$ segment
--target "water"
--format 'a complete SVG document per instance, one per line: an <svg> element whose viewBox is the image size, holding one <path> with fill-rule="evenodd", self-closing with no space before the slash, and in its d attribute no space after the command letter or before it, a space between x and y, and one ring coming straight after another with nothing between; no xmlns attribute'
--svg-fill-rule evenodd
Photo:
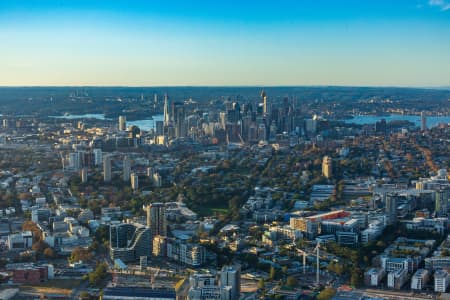
<svg viewBox="0 0 450 300"><path fill-rule="evenodd" d="M72 115L54 116L49 116L50 118L65 119L71 120L76 119L92 119L105 120L109 120L111 119L107 119L104 114L84 114L80 115Z"/></svg>
<svg viewBox="0 0 450 300"><path fill-rule="evenodd" d="M394 114L387 116L373 116L367 115L355 116L351 119L343 120L349 124L351 123L359 125L368 124L373 124L384 119L388 122L393 121L408 121L414 123L417 127L421 127L421 117L416 115L401 115ZM427 128L431 128L437 126L442 123L450 123L450 116L426 116Z"/></svg>
<svg viewBox="0 0 450 300"><path fill-rule="evenodd" d="M152 129L155 129L156 125L156 121L163 121L164 117L161 113L160 115L155 115L150 119L137 120L131 121L127 121L127 128L128 126L132 126L134 125L140 128L141 130L148 131ZM52 118L53 118L73 120L74 119L87 119L92 118L90 119L107 120L113 120L109 118L106 118L104 114L83 114L81 115L75 115L53 116L48 116Z"/></svg>
<svg viewBox="0 0 450 300"><path fill-rule="evenodd" d="M153 119L136 120L132 121L127 121L127 126L131 126L134 125L140 128L141 130L148 131L152 129L155 129L156 125L156 121L163 121L164 117L163 115L155 115L151 118Z"/></svg>

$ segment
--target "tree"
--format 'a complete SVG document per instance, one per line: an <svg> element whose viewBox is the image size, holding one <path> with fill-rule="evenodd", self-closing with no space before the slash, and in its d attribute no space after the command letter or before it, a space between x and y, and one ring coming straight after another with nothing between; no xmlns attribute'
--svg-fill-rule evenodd
<svg viewBox="0 0 450 300"><path fill-rule="evenodd" d="M258 289L263 290L265 289L265 282L264 278L260 278L258 282Z"/></svg>
<svg viewBox="0 0 450 300"><path fill-rule="evenodd" d="M328 287L321 291L321 293L317 296L317 300L327 300L332 299L336 292L337 291L333 288Z"/></svg>
<svg viewBox="0 0 450 300"><path fill-rule="evenodd" d="M286 283L288 287L293 288L297 287L298 286L298 282L296 278L292 276L289 276L287 279Z"/></svg>
<svg viewBox="0 0 450 300"><path fill-rule="evenodd" d="M102 262L104 263L98 263L95 270L90 273L89 273L88 277L89 279L89 283L93 286L99 286L99 285L103 279L105 279L107 275L107 267L106 263Z"/></svg>
<svg viewBox="0 0 450 300"><path fill-rule="evenodd" d="M361 269L357 268L355 268L351 273L350 284L353 286L357 287L361 285L363 281L363 275Z"/></svg>
<svg viewBox="0 0 450 300"><path fill-rule="evenodd" d="M276 279L277 275L277 273L275 267L271 266L270 271L269 278L272 280Z"/></svg>
<svg viewBox="0 0 450 300"><path fill-rule="evenodd" d="M72 252L70 257L69 260L70 262L87 261L91 260L93 258L93 254L87 249L82 248L80 247L76 247Z"/></svg>
<svg viewBox="0 0 450 300"><path fill-rule="evenodd" d="M50 246L47 243L41 240L40 240L36 242L32 245L32 250L33 250L39 253L43 253L45 249L46 249Z"/></svg>
<svg viewBox="0 0 450 300"><path fill-rule="evenodd" d="M56 253L55 253L54 249L50 248L52 247L47 247L46 249L45 247L43 254L46 256L44 257L50 258L54 258L56 257Z"/></svg>

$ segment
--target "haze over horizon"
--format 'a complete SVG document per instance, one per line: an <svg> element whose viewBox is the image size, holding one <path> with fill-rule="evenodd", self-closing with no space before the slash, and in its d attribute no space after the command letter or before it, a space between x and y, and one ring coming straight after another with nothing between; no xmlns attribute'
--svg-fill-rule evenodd
<svg viewBox="0 0 450 300"><path fill-rule="evenodd" d="M360 1L336 1L326 0L284 1L283 5L272 1L222 2L200 1L189 3L182 1L56 1L12 1L0 0L0 86L394 86L417 87L450 87L450 1L439 0L395 1L382 0L371 3Z"/></svg>

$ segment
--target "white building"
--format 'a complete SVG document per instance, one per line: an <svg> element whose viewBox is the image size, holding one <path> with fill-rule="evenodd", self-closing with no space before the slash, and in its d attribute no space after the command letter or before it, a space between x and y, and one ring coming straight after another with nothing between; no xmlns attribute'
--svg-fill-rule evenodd
<svg viewBox="0 0 450 300"><path fill-rule="evenodd" d="M378 268L371 268L366 272L364 277L365 281L365 285L370 286L378 286L381 281L385 275L385 273L384 269Z"/></svg>
<svg viewBox="0 0 450 300"><path fill-rule="evenodd" d="M388 273L388 276L387 285L389 288L400 289L408 279L408 273L407 269L399 269L392 272Z"/></svg>
<svg viewBox="0 0 450 300"><path fill-rule="evenodd" d="M415 290L419 290L423 289L424 285L428 282L429 278L429 271L424 269L418 269L414 275L412 276L411 283L411 289Z"/></svg>
<svg viewBox="0 0 450 300"><path fill-rule="evenodd" d="M434 291L437 292L445 292L450 282L449 276L447 271L445 270L437 270L434 275Z"/></svg>
<svg viewBox="0 0 450 300"><path fill-rule="evenodd" d="M8 248L11 250L21 250L31 248L33 241L33 235L31 231L25 231L16 234L12 234L8 235L8 241L7 239Z"/></svg>

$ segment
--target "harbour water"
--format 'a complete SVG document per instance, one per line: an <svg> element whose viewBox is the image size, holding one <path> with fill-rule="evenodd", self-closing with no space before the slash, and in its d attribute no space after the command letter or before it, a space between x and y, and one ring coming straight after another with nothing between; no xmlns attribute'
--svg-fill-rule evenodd
<svg viewBox="0 0 450 300"><path fill-rule="evenodd" d="M135 120L131 121L127 121L127 126L132 126L134 125L140 128L141 130L148 131L155 128L156 126L156 121L163 121L163 116L164 115L160 114L159 115L155 115L150 119ZM107 120L112 120L108 118L106 118L104 114L83 114L81 115L74 115L52 116L48 116L54 118L73 120L76 119L87 119L92 118L90 119Z"/></svg>
<svg viewBox="0 0 450 300"><path fill-rule="evenodd" d="M373 124L384 119L388 122L393 121L408 121L413 123L420 128L421 124L421 117L417 115L405 115L394 114L386 116L380 116L362 115L354 116L353 118L344 120L345 122L349 124L351 123L360 125L367 124ZM427 127L430 128L437 126L442 123L450 123L450 116L427 116L426 119Z"/></svg>

